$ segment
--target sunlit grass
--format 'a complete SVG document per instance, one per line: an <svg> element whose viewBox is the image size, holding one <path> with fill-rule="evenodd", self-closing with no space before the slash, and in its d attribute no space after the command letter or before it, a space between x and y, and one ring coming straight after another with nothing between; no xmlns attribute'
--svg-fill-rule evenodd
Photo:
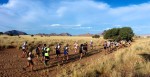
<svg viewBox="0 0 150 77"><path fill-rule="evenodd" d="M140 40L135 40L135 41L131 47L120 49L118 51L111 53L113 54L101 56L92 61L85 66L80 68L80 69L75 70L71 73L70 74L66 73L67 74L62 76L61 74L58 76L67 77L67 76L74 77L106 77L146 77L150 76L150 70L149 72L150 66L150 62L149 60L145 60L144 56L141 55L144 54L148 54L146 55L150 56L150 39L138 39ZM65 72L71 71L70 70L70 69L66 69ZM74 67L74 70L76 68L78 67Z"/></svg>

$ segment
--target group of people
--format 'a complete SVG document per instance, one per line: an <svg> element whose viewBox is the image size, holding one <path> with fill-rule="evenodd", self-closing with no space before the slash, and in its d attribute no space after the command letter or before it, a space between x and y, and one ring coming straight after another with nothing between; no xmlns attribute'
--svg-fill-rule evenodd
<svg viewBox="0 0 150 77"><path fill-rule="evenodd" d="M23 51L22 55L23 59L25 57L27 57L28 63L27 67L24 68L30 67L31 69L32 70L33 70L33 66L34 64L33 60L34 56L36 56L38 60L42 61L46 67L47 65L48 67L48 63L50 60L50 53L52 50L50 44L49 46L45 44L39 44L36 46L35 46L31 44L27 45L27 42L24 42L22 46L22 51ZM67 44L62 48L62 47L59 42L55 47L55 51L56 57L55 59L58 61L62 61L62 64L65 60L67 62L69 60L69 56L70 46L71 45ZM76 41L73 46L74 46L74 53L76 54L78 51L80 56L79 59L82 59L83 55L86 55L89 49L89 46L92 50L93 48L93 41L91 40L89 44L86 42L82 44L78 45L78 44ZM118 42L109 41L105 41L103 44L104 49L106 53L112 51L113 48L117 48L125 44L125 42L124 41ZM63 58L61 58L62 50L63 48ZM31 51L35 50L35 54L37 55L33 55L33 52Z"/></svg>
<svg viewBox="0 0 150 77"><path fill-rule="evenodd" d="M33 66L34 64L33 59L35 55L38 61L39 60L43 62L45 66L48 66L48 63L50 59L50 53L52 50L50 44L49 46L45 44L39 44L36 46L35 46L31 44L27 44L27 42L24 42L22 46L22 52L23 50L21 57L23 58L27 57L28 62L27 63L27 67L23 68L26 69L28 67L32 68L30 69L33 70ZM61 58L61 53L62 55L61 50L62 48L59 42L55 47L56 56L56 60L58 61L62 60L62 62L66 61L66 63L69 59L69 53L70 49L69 48L69 44L66 44L63 48L63 58ZM79 50L80 58L81 60L84 54L85 55L86 55L88 50L88 44L87 42L83 44L78 45L78 44L76 41L73 46L74 46L74 51L75 55ZM93 47L93 41L90 42L90 47L94 48ZM33 51L35 51L35 54L33 54Z"/></svg>
<svg viewBox="0 0 150 77"><path fill-rule="evenodd" d="M127 43L130 47L131 43L130 39L128 42L126 40L122 40L118 42L116 41L106 41L103 43L104 49L106 53L110 53L110 52L114 50L112 49L118 49L119 48L126 47Z"/></svg>

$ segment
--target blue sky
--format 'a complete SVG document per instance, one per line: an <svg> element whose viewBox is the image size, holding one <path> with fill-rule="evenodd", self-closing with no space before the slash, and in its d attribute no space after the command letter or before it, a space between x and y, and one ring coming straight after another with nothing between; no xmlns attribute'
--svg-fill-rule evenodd
<svg viewBox="0 0 150 77"><path fill-rule="evenodd" d="M23 31L30 34L43 33L58 33L67 32L73 34L73 35L87 33L99 33L105 30L116 27L122 27L126 26L130 27L134 30L135 34L149 34L150 32L150 22L149 24L150 16L150 1L148 0L0 0L0 31L4 32L10 30L18 30Z"/></svg>

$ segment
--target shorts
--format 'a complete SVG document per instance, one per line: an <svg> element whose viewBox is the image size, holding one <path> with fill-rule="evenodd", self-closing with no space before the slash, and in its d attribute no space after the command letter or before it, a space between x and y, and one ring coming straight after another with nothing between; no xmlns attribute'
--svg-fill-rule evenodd
<svg viewBox="0 0 150 77"><path fill-rule="evenodd" d="M60 50L56 50L56 54L59 55L60 54Z"/></svg>
<svg viewBox="0 0 150 77"><path fill-rule="evenodd" d="M66 51L64 51L64 55L67 55L69 53Z"/></svg>
<svg viewBox="0 0 150 77"><path fill-rule="evenodd" d="M82 49L81 51L80 49L79 53L83 53Z"/></svg>
<svg viewBox="0 0 150 77"><path fill-rule="evenodd" d="M107 49L107 47L104 47L104 49Z"/></svg>
<svg viewBox="0 0 150 77"><path fill-rule="evenodd" d="M48 60L50 59L49 56L45 56L45 59Z"/></svg>
<svg viewBox="0 0 150 77"><path fill-rule="evenodd" d="M35 52L37 53L35 54L39 56L41 54L39 52Z"/></svg>
<svg viewBox="0 0 150 77"><path fill-rule="evenodd" d="M44 54L46 53L42 52L42 56L46 55Z"/></svg>
<svg viewBox="0 0 150 77"><path fill-rule="evenodd" d="M84 51L87 51L87 48L85 48Z"/></svg>
<svg viewBox="0 0 150 77"><path fill-rule="evenodd" d="M32 60L28 60L28 61L31 65L35 65L34 64Z"/></svg>
<svg viewBox="0 0 150 77"><path fill-rule="evenodd" d="M26 52L26 50L24 49L21 50L24 52Z"/></svg>

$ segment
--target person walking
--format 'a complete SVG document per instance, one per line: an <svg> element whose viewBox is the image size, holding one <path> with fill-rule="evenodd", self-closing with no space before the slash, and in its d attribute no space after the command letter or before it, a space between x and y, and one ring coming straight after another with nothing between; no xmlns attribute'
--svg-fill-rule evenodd
<svg viewBox="0 0 150 77"><path fill-rule="evenodd" d="M59 58L61 55L60 51L61 47L59 43L58 43L55 48L56 52L56 59L59 60Z"/></svg>
<svg viewBox="0 0 150 77"><path fill-rule="evenodd" d="M81 59L82 59L83 53L83 44L81 44L79 48L80 58Z"/></svg>
<svg viewBox="0 0 150 77"><path fill-rule="evenodd" d="M36 50L36 55L38 60L40 56L40 50L41 50L40 46L42 45L38 44L38 47L37 45L35 52Z"/></svg>
<svg viewBox="0 0 150 77"><path fill-rule="evenodd" d="M78 43L76 41L74 44L74 51L76 54L78 47Z"/></svg>
<svg viewBox="0 0 150 77"><path fill-rule="evenodd" d="M47 66L48 66L48 62L50 59L49 55L49 51L47 49L44 54L44 65Z"/></svg>
<svg viewBox="0 0 150 77"><path fill-rule="evenodd" d="M27 54L27 58L28 62L27 60L27 66L24 68L22 69L26 70L26 68L30 67L31 71L33 71L34 61L33 63L34 54L33 56L32 52L34 48L30 43L29 45L28 49L29 47Z"/></svg>
<svg viewBox="0 0 150 77"><path fill-rule="evenodd" d="M25 41L22 46L22 53L21 57L24 58L26 56L27 52L27 41Z"/></svg>
<svg viewBox="0 0 150 77"><path fill-rule="evenodd" d="M68 48L69 44L67 44L64 48L64 56L63 61L68 61L69 57L68 53L69 51L69 46Z"/></svg>

